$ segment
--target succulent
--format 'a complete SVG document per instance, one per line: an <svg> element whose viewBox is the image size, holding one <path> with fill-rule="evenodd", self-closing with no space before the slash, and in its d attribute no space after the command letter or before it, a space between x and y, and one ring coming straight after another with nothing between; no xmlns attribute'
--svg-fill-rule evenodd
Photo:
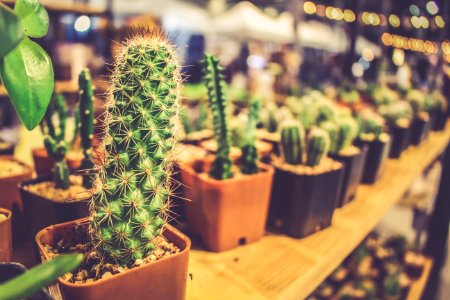
<svg viewBox="0 0 450 300"><path fill-rule="evenodd" d="M325 122L321 124L321 128L327 131L329 135L330 139L330 143L329 152L334 154L338 154L346 149L351 146L354 140L357 136L359 131L357 122L351 117L340 117L333 121Z"/></svg>
<svg viewBox="0 0 450 300"><path fill-rule="evenodd" d="M104 165L99 166L95 180L96 190L91 203L90 230L92 240L97 250L104 259L115 261L123 266L131 266L135 260L147 257L155 247L153 239L160 234L167 220L171 190L170 174L172 169L171 156L175 141L173 133L178 115L181 84L180 68L171 45L160 32L143 32L130 38L121 46L114 63L105 121L106 129L103 145L106 153Z"/></svg>
<svg viewBox="0 0 450 300"><path fill-rule="evenodd" d="M306 162L306 166L318 166L326 155L329 149L330 145L330 139L328 133L324 130L318 127L313 127L308 135Z"/></svg>
<svg viewBox="0 0 450 300"><path fill-rule="evenodd" d="M386 85L382 85L380 86L375 88L373 93L372 96L376 106L391 104L392 103L399 99L399 96L397 92L391 89Z"/></svg>
<svg viewBox="0 0 450 300"><path fill-rule="evenodd" d="M230 156L231 143L227 117L228 100L225 95L224 90L225 88L224 77L221 73L223 68L220 66L219 61L215 56L207 54L206 53L204 61L205 76L204 79L208 92L209 101L213 117L213 121L215 136L217 144L217 152L209 173L212 178L220 180L227 179L233 177L232 166L232 162Z"/></svg>
<svg viewBox="0 0 450 300"><path fill-rule="evenodd" d="M375 140L379 141L383 139L384 129L384 119L379 115L372 111L364 111L366 112L361 112L358 118L359 128L359 139L366 141L375 141Z"/></svg>
<svg viewBox="0 0 450 300"><path fill-rule="evenodd" d="M340 96L341 101L347 104L351 104L358 103L360 100L360 95L358 91L354 89L350 89L352 90L345 90L341 91Z"/></svg>
<svg viewBox="0 0 450 300"><path fill-rule="evenodd" d="M77 121L76 127L79 128L81 139L81 144L83 151L83 158L81 164L81 169L86 171L93 170L95 166L92 160L93 150L94 122L95 120L93 103L94 99L91 76L88 69L84 69L79 75L79 107L78 114L79 124ZM83 176L83 186L88 189L92 188L92 180L91 176Z"/></svg>
<svg viewBox="0 0 450 300"><path fill-rule="evenodd" d="M62 94L54 93L52 97L52 100L40 125L44 136L44 144L48 154L54 161L55 165L52 171L53 173L53 178L56 188L67 189L70 187L69 172L68 166L65 158L68 151L69 147L73 142L69 142L65 140L66 136L66 122L68 110L65 98ZM74 139L76 138L76 134L74 134Z"/></svg>
<svg viewBox="0 0 450 300"><path fill-rule="evenodd" d="M285 163L292 165L297 165L303 163L304 142L305 138L305 133L303 127L297 122L291 121L284 124L281 130L281 150L283 159Z"/></svg>
<svg viewBox="0 0 450 300"><path fill-rule="evenodd" d="M397 101L391 104L380 106L378 110L379 112L386 121L389 126L395 126L408 127L413 117L413 110L410 104L406 101Z"/></svg>
<svg viewBox="0 0 450 300"><path fill-rule="evenodd" d="M255 97L251 100L249 110L248 120L245 132L245 140L243 145L241 148L242 152L241 165L241 169L242 173L247 174L254 174L259 171L258 162L258 152L256 146L255 132L256 126L259 120L261 108L261 99Z"/></svg>
<svg viewBox="0 0 450 300"><path fill-rule="evenodd" d="M313 98L309 96L303 96L301 99L299 108L298 109L298 114L296 115L299 120L305 129L308 130L313 126L316 124L318 116L318 111Z"/></svg>

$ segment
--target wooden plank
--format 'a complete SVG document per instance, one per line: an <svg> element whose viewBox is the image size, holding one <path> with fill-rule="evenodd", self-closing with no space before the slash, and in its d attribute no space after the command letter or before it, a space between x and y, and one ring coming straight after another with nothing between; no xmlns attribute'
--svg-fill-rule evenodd
<svg viewBox="0 0 450 300"><path fill-rule="evenodd" d="M268 234L258 242L221 253L206 252L199 249L193 249L191 253L189 272L193 274L193 280L188 284L187 298L195 300L210 299L304 299L352 252L392 206L399 201L412 183L445 149L450 139L450 125L444 132L432 133L429 138L418 147L411 147L397 160L388 160L383 178L373 185L361 185L358 190L357 198L345 207L336 211L331 227L323 231L303 239L294 239L281 235Z"/></svg>
<svg viewBox="0 0 450 300"><path fill-rule="evenodd" d="M416 281L412 285L408 294L407 300L420 300L423 293L430 274L433 263L432 259L428 258L427 258L425 262L424 272L423 273L421 277Z"/></svg>

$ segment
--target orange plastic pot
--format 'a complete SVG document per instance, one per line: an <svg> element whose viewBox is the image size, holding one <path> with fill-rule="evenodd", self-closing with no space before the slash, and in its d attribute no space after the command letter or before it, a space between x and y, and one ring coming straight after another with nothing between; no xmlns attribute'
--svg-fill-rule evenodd
<svg viewBox="0 0 450 300"><path fill-rule="evenodd" d="M62 295L65 300L102 300L106 299L110 300L137 299L170 299L176 300L185 299L188 266L190 247L191 243L189 238L167 224L162 234L171 242L180 248L180 252L174 255L158 260L152 263L142 265L136 268L128 269L121 273L94 282L79 284L70 283L61 279L58 280L58 285ZM39 252L43 261L48 261L51 257L43 245L54 243L56 239L63 239L73 234L75 226L88 226L87 218L77 220L48 227L39 232L36 237Z"/></svg>
<svg viewBox="0 0 450 300"><path fill-rule="evenodd" d="M241 245L259 240L263 237L268 213L274 171L272 167L262 164L260 166L261 172L251 175L246 175L225 180L215 180L204 174L200 174L190 165L180 165L184 193L184 197L188 199L185 205L186 217L189 226L201 239L208 249L217 252L224 251Z"/></svg>
<svg viewBox="0 0 450 300"><path fill-rule="evenodd" d="M0 262L10 262L12 258L12 215L11 211L6 209L0 208L0 214L5 215L6 219L0 221Z"/></svg>
<svg viewBox="0 0 450 300"><path fill-rule="evenodd" d="M12 176L4 177L0 178L0 207L11 210L13 216L12 219L13 237L14 241L19 241L25 237L27 230L26 221L24 215L24 210L23 203L19 191L18 186L20 182L31 179L33 171L31 167L15 159L11 156L2 156L0 159L4 159L14 161L20 164L24 167L24 172Z"/></svg>

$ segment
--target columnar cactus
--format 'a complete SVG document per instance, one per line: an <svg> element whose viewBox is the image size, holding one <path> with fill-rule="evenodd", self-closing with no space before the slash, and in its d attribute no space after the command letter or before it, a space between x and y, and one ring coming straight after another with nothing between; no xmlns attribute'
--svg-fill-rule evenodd
<svg viewBox="0 0 450 300"><path fill-rule="evenodd" d="M314 167L319 165L326 156L330 145L330 141L328 133L322 129L317 127L313 127L310 132L308 136L307 152L306 165Z"/></svg>
<svg viewBox="0 0 450 300"><path fill-rule="evenodd" d="M88 69L84 69L79 75L79 122L77 125L79 128L81 139L81 144L83 151L83 159L81 163L81 169L88 171L93 169L94 165L92 160L93 148L94 124L94 108L93 103L94 97L91 76ZM88 189L92 188L92 178L89 176L83 176L83 186Z"/></svg>
<svg viewBox="0 0 450 300"><path fill-rule="evenodd" d="M263 122L264 127L268 132L273 133L277 132L278 128L277 105L273 103L272 103L268 105L267 104L265 111Z"/></svg>
<svg viewBox="0 0 450 300"><path fill-rule="evenodd" d="M233 177L232 166L232 162L230 156L231 143L227 117L228 100L225 96L224 91L225 87L224 78L221 72L223 68L220 66L219 61L215 56L207 54L206 53L204 61L205 76L204 80L208 91L208 95L212 112L214 129L217 146L216 156L209 173L212 178L220 180L227 179Z"/></svg>
<svg viewBox="0 0 450 300"><path fill-rule="evenodd" d="M337 147L340 134L339 126L333 121L325 121L327 122L322 122L320 125L321 128L328 132L330 143L329 152L332 153L337 153Z"/></svg>
<svg viewBox="0 0 450 300"><path fill-rule="evenodd" d="M361 113L359 117L359 126L360 130L359 137L362 140L370 141L381 140L384 132L384 119L376 113L372 112L368 112L366 113Z"/></svg>
<svg viewBox="0 0 450 300"><path fill-rule="evenodd" d="M284 162L291 165L295 165L302 164L303 160L303 154L305 146L304 147L305 133L303 127L297 122L288 122L283 125L281 132L281 149Z"/></svg>
<svg viewBox="0 0 450 300"><path fill-rule="evenodd" d="M258 152L256 146L255 131L257 124L259 120L261 108L261 100L258 98L253 98L250 103L248 119L246 128L245 133L245 139L244 144L241 148L242 151L241 168L242 173L247 174L253 174L258 173L259 169L258 164Z"/></svg>
<svg viewBox="0 0 450 300"><path fill-rule="evenodd" d="M161 233L168 214L168 202L171 192L170 176L172 168L171 155L175 141L173 130L178 118L180 86L180 69L173 48L161 33L143 33L129 39L120 49L114 63L114 70L111 77L111 87L106 115L106 130L103 145L107 155L104 165L99 167L95 182L96 186L91 206L90 229L91 237L98 251L104 258L113 260L124 266L131 266L136 259L146 258L155 247L152 240Z"/></svg>
<svg viewBox="0 0 450 300"><path fill-rule="evenodd" d="M55 93L52 97L52 100L41 123L41 129L44 135L44 144L48 154L54 161L55 165L53 169L53 179L56 188L67 189L70 187L69 172L68 166L65 158L69 147L69 143L65 141L66 129L67 106L63 95Z"/></svg>
<svg viewBox="0 0 450 300"><path fill-rule="evenodd" d="M357 136L359 131L357 122L351 117L347 117L347 118L336 119L336 123L339 129L339 135L337 141L336 149L336 153L338 153L346 149L351 146L354 140Z"/></svg>

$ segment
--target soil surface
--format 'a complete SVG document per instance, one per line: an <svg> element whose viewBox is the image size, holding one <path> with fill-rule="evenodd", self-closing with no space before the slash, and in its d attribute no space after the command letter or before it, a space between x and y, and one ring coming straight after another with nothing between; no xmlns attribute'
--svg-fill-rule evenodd
<svg viewBox="0 0 450 300"><path fill-rule="evenodd" d="M137 259L131 267L124 267L114 262L108 262L102 259L96 250L88 240L87 226L78 226L74 228L71 239L64 239L57 236L51 245L44 245L44 247L51 257L57 256L57 255L77 252L84 254L85 259L79 268L70 273L68 273L62 277L66 281L77 284L87 283L96 281L100 279L111 277L115 274L122 273L126 270L130 269L159 260L166 257L179 253L180 249L172 243L168 242L164 236L156 237L153 241L156 247L152 253L144 259Z"/></svg>
<svg viewBox="0 0 450 300"><path fill-rule="evenodd" d="M14 176L22 174L28 171L28 168L21 164L13 160L4 159L0 159L0 178Z"/></svg>
<svg viewBox="0 0 450 300"><path fill-rule="evenodd" d="M337 170L342 167L342 164L327 157L323 159L320 165L314 167L303 165L293 165L287 164L283 162L282 158L278 157L273 157L272 160L273 165L287 171L301 175L316 175L332 171Z"/></svg>
<svg viewBox="0 0 450 300"><path fill-rule="evenodd" d="M58 202L68 202L80 200L85 199L90 195L88 191L81 185L82 181L81 176L70 176L71 186L67 190L56 188L54 181L46 181L26 186L23 188L32 193L51 200Z"/></svg>

